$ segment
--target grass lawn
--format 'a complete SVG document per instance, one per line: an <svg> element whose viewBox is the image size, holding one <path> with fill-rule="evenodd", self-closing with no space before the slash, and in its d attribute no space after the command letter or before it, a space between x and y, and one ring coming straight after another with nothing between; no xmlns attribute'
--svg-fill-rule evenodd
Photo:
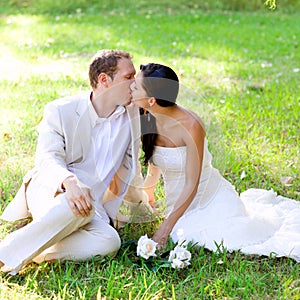
<svg viewBox="0 0 300 300"><path fill-rule="evenodd" d="M148 5L146 1L135 2L126 0L107 3L79 0L63 3L56 1L36 0L34 5L30 6L31 1L1 1L0 12L0 158L0 213L15 194L26 171L32 167L37 136L36 127L41 119L45 104L59 97L70 95L89 89L87 69L90 58L100 48L120 48L132 53L136 70L141 63L156 62L167 64L180 74L181 92L179 103L196 111L206 123L210 149L214 157L213 163L240 193L250 187L273 189L280 195L300 200L299 160L300 72L300 12L295 8L272 10L263 9L232 10L216 1L215 7L192 1L166 1L162 5L158 0ZM115 258L99 258L86 262L74 262L31 264L24 268L18 276L0 275L0 299L300 299L299 263L287 258L245 256L237 252L231 253L223 252L212 253L202 248L192 250L192 265L182 270L162 268L156 271L148 270L145 265L134 265L135 253L130 247L124 247ZM124 242L135 239L146 232L150 237L159 224L159 220L148 224L132 224L119 231ZM1 236L5 236L5 226L1 226ZM157 198L162 192L157 190Z"/></svg>

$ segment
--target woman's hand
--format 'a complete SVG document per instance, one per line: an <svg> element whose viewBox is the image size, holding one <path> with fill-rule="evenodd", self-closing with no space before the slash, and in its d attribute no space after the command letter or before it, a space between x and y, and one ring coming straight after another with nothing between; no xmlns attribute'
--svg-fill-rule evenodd
<svg viewBox="0 0 300 300"><path fill-rule="evenodd" d="M86 217L90 215L90 211L91 211L93 207L91 203L95 201L90 188L82 183L74 176L70 176L64 180L63 185L66 191L66 197L72 210L74 214L74 215L79 216Z"/></svg>
<svg viewBox="0 0 300 300"><path fill-rule="evenodd" d="M169 238L170 233L172 229L172 227L170 227L167 220L165 220L160 226L152 238L154 241L158 243L157 248L158 246L158 250L159 250L165 247L167 242Z"/></svg>

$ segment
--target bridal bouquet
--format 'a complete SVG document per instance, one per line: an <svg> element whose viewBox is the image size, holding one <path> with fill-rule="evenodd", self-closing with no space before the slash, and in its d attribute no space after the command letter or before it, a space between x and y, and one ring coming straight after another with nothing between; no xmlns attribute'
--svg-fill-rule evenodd
<svg viewBox="0 0 300 300"><path fill-rule="evenodd" d="M161 263L160 267L161 266L165 267L169 266L180 269L190 264L191 252L187 248L187 244L183 241L181 241L169 252L168 259L157 259L155 263ZM136 252L138 256L140 256L147 260L152 257L157 257L157 248L156 250L157 243L152 240L153 239L148 238L147 234L141 237L138 241L137 248ZM164 256L165 252L161 255Z"/></svg>

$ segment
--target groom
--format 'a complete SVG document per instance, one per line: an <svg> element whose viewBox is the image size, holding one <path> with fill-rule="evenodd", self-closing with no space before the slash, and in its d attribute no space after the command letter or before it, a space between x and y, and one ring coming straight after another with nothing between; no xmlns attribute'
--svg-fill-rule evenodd
<svg viewBox="0 0 300 300"><path fill-rule="evenodd" d="M33 260L38 263L51 260L84 260L96 255L114 254L120 248L120 239L118 233L110 224L115 218L122 199L136 171L136 164L139 146L139 116L138 109L132 105L130 85L134 79L135 70L129 53L119 50L102 50L95 55L89 67L89 77L92 91L84 95L59 99L47 104L42 122L39 126L39 132L34 169L28 172L24 178L22 186L15 197L2 214L1 219L11 221L32 216L32 222L10 234L0 243L0 266L2 270L15 274L27 263Z"/></svg>

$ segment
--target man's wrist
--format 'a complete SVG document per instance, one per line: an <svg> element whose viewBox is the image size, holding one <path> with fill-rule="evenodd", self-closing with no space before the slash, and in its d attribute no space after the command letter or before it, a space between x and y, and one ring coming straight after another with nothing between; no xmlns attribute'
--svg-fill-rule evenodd
<svg viewBox="0 0 300 300"><path fill-rule="evenodd" d="M61 187L63 191L67 191L66 190L71 183L72 185L72 181L73 183L76 179L75 175L70 175L72 176L69 176L62 182Z"/></svg>

